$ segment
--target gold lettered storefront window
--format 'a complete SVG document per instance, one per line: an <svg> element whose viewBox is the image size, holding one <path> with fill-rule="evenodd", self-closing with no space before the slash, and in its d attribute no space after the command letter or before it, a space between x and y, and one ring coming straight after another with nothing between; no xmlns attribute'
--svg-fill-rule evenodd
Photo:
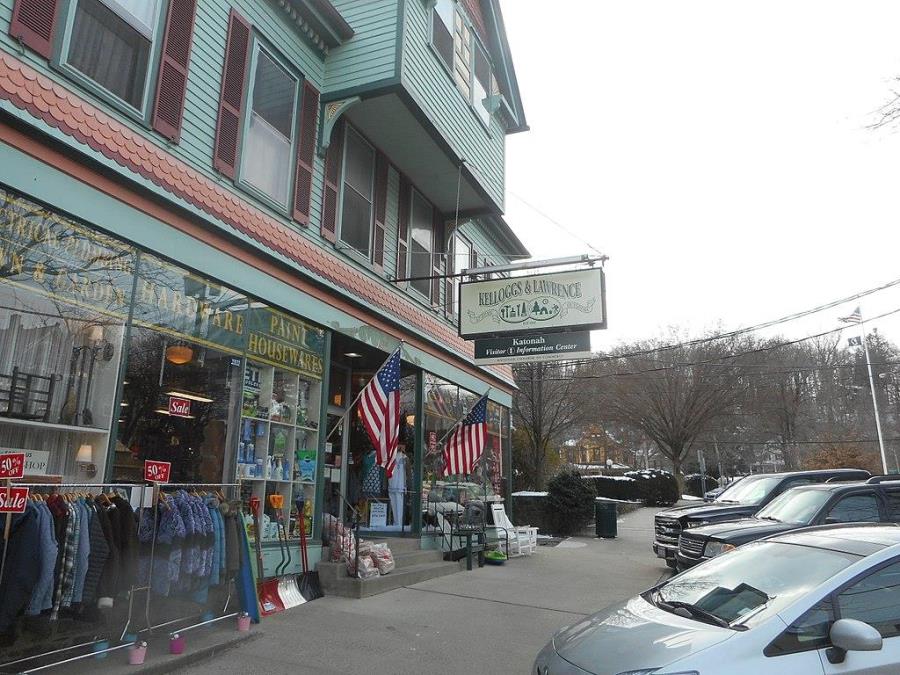
<svg viewBox="0 0 900 675"><path fill-rule="evenodd" d="M136 254L135 249L23 197L0 187L0 433L4 448L29 452L29 471L34 477L57 476L84 481L102 480L116 388L116 380L123 349L124 326L131 300Z"/></svg>
<svg viewBox="0 0 900 675"><path fill-rule="evenodd" d="M318 380L322 378L324 367L324 331L276 309L255 302L246 312L246 324L248 328L247 358Z"/></svg>

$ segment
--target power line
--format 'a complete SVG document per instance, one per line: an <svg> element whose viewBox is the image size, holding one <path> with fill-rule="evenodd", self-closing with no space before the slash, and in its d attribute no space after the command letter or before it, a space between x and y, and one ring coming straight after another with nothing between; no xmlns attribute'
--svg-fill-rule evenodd
<svg viewBox="0 0 900 675"><path fill-rule="evenodd" d="M763 353L845 330L847 326L840 327L793 340L766 346L733 354L726 354L710 359L690 363L676 364L631 372L607 373L596 375L574 375L564 378L540 378L544 381L567 381L575 379L605 379L610 377L627 376L633 376L658 372L663 372L679 368L703 365L717 365L716 361L732 360L746 355ZM566 362L560 362L561 366L568 366L595 363L604 360L602 359ZM900 312L900 307L873 317L867 321L877 320ZM530 382L534 380L516 380L523 382Z"/></svg>
<svg viewBox="0 0 900 675"><path fill-rule="evenodd" d="M508 193L523 204L548 221L556 226L562 231L580 242L599 255L605 255L584 238L574 233L559 222L523 198L512 191L508 191Z"/></svg>
<svg viewBox="0 0 900 675"><path fill-rule="evenodd" d="M852 295L805 310L743 328L730 331L703 338L698 338L681 342L615 355L600 356L589 359L572 360L567 362L572 364L587 363L592 363L630 358L692 346L729 338L779 325L830 309L840 305L860 299L872 294L900 285L900 277L879 286L861 291ZM881 317L872 317L868 322Z"/></svg>

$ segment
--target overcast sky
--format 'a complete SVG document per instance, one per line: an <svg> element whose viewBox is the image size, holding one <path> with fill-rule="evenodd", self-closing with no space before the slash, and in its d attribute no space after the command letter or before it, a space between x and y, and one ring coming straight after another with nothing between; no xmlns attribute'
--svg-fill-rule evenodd
<svg viewBox="0 0 900 675"><path fill-rule="evenodd" d="M746 326L818 305L900 277L900 131L867 129L876 110L890 98L894 77L900 74L900 1L803 0L775 1L568 0L549 4L532 0L503 0L502 5L531 132L508 137L506 217L531 251L541 258L589 251L521 202L522 197L611 257L607 265L609 330L594 334L594 349L607 349L619 341L658 335L666 326L678 325L696 334L719 323L728 328ZM837 326L836 317L854 309L850 306L779 327L780 333L796 337ZM868 316L900 308L900 287L862 301ZM875 323L896 342L900 342L900 319Z"/></svg>

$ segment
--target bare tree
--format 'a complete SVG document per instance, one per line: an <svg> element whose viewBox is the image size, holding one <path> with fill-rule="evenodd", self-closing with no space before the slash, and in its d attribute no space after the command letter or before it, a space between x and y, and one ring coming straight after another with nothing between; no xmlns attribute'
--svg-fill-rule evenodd
<svg viewBox="0 0 900 675"><path fill-rule="evenodd" d="M573 367L565 364L547 363L529 363L516 366L514 370L516 382L519 388L513 399L514 423L518 432L515 437L514 449L516 470L522 474L522 485L535 489L543 487L546 480L551 457L558 454L557 444L562 441L566 431L579 424L585 411L576 390L580 385Z"/></svg>
<svg viewBox="0 0 900 675"><path fill-rule="evenodd" d="M605 361L594 368L596 376L593 396L586 397L595 416L628 425L641 432L653 441L660 453L670 461L676 474L680 474L682 466L699 436L708 430L713 420L733 410L745 393L745 380L739 363L731 357L740 350L732 341L696 344L660 351L652 351L662 346L658 340L622 347L621 352L648 352L643 355L622 360Z"/></svg>

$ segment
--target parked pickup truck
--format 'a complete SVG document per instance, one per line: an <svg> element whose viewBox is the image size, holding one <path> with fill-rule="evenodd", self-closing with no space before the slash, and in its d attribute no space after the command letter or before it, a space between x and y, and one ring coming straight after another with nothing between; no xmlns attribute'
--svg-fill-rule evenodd
<svg viewBox="0 0 900 675"><path fill-rule="evenodd" d="M826 470L804 471L751 475L730 487L711 503L690 504L663 510L655 515L655 536L652 548L656 556L665 560L666 564L674 570L677 566L677 554L680 536L683 531L713 523L739 519L752 515L788 489L803 485L823 483L831 479L842 480L866 480L872 476L868 471L857 469L832 469Z"/></svg>
<svg viewBox="0 0 900 675"><path fill-rule="evenodd" d="M871 477L867 482L845 482L808 485L790 489L776 498L750 518L713 524L685 531L681 534L676 568L681 571L709 559L730 551L743 544L773 535L811 526L844 523L900 523L900 476Z"/></svg>

